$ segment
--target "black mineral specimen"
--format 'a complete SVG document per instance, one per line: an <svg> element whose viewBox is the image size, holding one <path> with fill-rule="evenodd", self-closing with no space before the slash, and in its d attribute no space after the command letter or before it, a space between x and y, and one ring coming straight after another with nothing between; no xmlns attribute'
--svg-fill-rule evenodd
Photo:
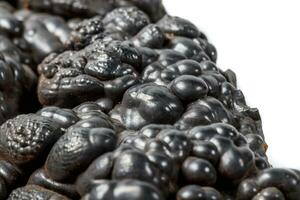
<svg viewBox="0 0 300 200"><path fill-rule="evenodd" d="M266 153L268 146L264 137L259 111L247 105L242 91L238 89L234 71L220 69L217 64L217 52L204 33L188 20L167 14L161 0L19 0L19 1L0 1L0 199L23 200L167 200L300 200L300 171L295 169L272 168Z"/></svg>

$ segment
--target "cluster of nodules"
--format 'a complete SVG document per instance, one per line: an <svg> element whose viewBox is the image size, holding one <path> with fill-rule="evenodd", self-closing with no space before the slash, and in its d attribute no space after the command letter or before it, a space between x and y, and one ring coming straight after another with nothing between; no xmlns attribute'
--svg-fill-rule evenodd
<svg viewBox="0 0 300 200"><path fill-rule="evenodd" d="M237 88L235 74L230 70L224 71L216 66L217 53L215 48L195 25L187 20L167 14L161 0L20 0L20 1L0 1L0 124L0 199L21 200L66 199L99 200L276 200L298 200L300 196L300 171L293 169L272 168L266 155L267 148L262 129L258 110L247 105L243 93Z"/></svg>

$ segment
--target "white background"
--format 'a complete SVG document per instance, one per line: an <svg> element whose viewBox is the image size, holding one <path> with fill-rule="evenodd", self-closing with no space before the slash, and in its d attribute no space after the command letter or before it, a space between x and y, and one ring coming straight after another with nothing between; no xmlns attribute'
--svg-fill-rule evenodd
<svg viewBox="0 0 300 200"><path fill-rule="evenodd" d="M239 87L241 88L249 105L259 108L263 122L263 127L266 139L269 146L268 153L271 163L276 167L287 167L300 169L300 79L300 49L300 8L299 1L285 0L278 1L274 0L200 0L164 0L164 3L169 13L175 15L188 19L198 26L207 35L209 39L216 47L218 51L218 66L223 69L231 68L237 75Z"/></svg>

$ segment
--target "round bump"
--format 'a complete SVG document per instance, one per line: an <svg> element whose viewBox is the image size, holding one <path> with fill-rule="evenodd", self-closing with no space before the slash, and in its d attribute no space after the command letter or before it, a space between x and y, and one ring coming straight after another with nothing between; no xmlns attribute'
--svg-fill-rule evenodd
<svg viewBox="0 0 300 200"><path fill-rule="evenodd" d="M206 186L213 185L215 184L217 177L217 173L213 165L209 162L203 159L198 158L194 157L188 157L183 163L181 168L184 178L188 183L202 185Z"/></svg>
<svg viewBox="0 0 300 200"><path fill-rule="evenodd" d="M169 86L173 93L181 99L182 101L187 102L191 102L204 97L207 95L208 91L208 87L204 80L200 78L194 76L188 75L184 75L175 79Z"/></svg>
<svg viewBox="0 0 300 200"><path fill-rule="evenodd" d="M62 134L61 130L58 124L52 120L44 117L33 114L27 115L20 115L13 119L8 120L1 126L0 131L0 155L7 160L18 165L31 164L50 150L51 147Z"/></svg>
<svg viewBox="0 0 300 200"><path fill-rule="evenodd" d="M57 181L68 182L74 180L80 172L82 172L94 159L102 154L114 149L116 144L116 136L114 131L110 129L102 128L94 128L90 129L84 128L71 128L56 142L48 156L45 164L45 168L46 172L53 180Z"/></svg>

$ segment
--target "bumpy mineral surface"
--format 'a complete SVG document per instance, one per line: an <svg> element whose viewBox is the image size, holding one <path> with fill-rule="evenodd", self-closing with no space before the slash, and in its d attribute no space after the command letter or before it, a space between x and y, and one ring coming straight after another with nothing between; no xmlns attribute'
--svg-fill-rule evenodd
<svg viewBox="0 0 300 200"><path fill-rule="evenodd" d="M168 14L160 0L19 0L19 1L0 1L0 199L21 200L70 200L228 200L300 200L300 172L295 169L273 168L269 162L266 153L268 147L262 129L259 111L247 105L242 91L238 89L234 72L217 67L217 52L204 33L188 20Z"/></svg>

